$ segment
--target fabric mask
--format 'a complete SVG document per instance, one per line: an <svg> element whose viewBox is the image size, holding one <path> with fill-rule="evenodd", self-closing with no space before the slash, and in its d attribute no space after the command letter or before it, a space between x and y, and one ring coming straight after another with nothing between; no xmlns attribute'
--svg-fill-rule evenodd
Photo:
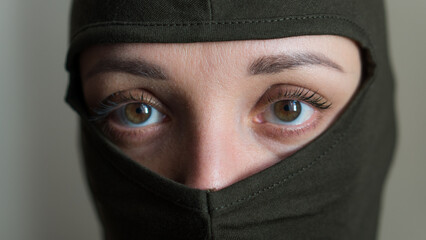
<svg viewBox="0 0 426 240"><path fill-rule="evenodd" d="M165 0L74 0L72 8L70 45L66 66L71 76L66 101L81 115L81 137L86 175L103 228L105 239L327 239L375 239L383 184L390 164L395 143L395 122L393 106L393 79L388 60L383 2L379 0L259 0L193 0L189 1ZM345 36L359 42L363 58L363 83L360 89L345 111L331 127L314 141L291 156L271 167L221 190L214 192L190 188L160 176L131 160L117 147L102 135L93 123L89 121L81 86L78 63L79 54L89 46L106 43L140 43L145 42L168 43L269 39L303 35L326 35Z"/></svg>

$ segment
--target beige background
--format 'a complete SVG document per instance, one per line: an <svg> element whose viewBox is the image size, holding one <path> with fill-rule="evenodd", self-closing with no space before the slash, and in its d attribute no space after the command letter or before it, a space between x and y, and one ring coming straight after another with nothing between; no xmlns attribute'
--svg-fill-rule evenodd
<svg viewBox="0 0 426 240"><path fill-rule="evenodd" d="M100 239L100 229L90 202L82 174L77 146L77 116L64 104L63 97L67 82L67 76L63 66L67 45L67 28L69 1L63 0L0 0L0 202L0 239L11 240L31 239L42 240L51 240ZM400 127L399 148L385 190L381 226L379 232L379 240L425 239L426 233L426 145L425 108L426 88L426 21L424 15L426 8L426 0L388 0L387 4L391 43L390 48L398 84L397 95L397 109Z"/></svg>

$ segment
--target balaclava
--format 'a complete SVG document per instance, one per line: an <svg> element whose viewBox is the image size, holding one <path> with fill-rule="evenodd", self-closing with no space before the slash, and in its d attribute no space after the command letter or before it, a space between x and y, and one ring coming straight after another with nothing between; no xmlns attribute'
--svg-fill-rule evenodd
<svg viewBox="0 0 426 240"><path fill-rule="evenodd" d="M81 138L86 174L94 202L102 225L105 239L269 239L349 239L364 240L375 239L383 184L390 164L395 143L395 124L393 106L393 79L388 59L383 2L379 0L174 0L74 0L72 7L70 43L66 66L71 76L66 101L81 115ZM363 84L345 111L333 125L314 141L291 156L271 167L219 191L214 192L190 188L160 176L131 160L117 147L105 138L88 118L81 87L78 63L79 54L90 45L109 43L139 42L176 43L280 38L301 35L325 35L345 36L358 42L362 52L363 62Z"/></svg>

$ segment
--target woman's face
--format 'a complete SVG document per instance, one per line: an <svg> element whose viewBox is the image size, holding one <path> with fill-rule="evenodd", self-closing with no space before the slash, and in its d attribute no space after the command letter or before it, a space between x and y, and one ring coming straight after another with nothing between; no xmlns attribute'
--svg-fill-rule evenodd
<svg viewBox="0 0 426 240"><path fill-rule="evenodd" d="M300 149L325 131L339 115L350 100L360 83L361 67L359 50L354 42L346 38L334 36L303 36L284 39L173 44L117 44L91 47L82 54L80 63L84 95L89 109L100 128L108 138L123 150L130 158L160 175L194 188L205 189L221 189L275 164Z"/></svg>

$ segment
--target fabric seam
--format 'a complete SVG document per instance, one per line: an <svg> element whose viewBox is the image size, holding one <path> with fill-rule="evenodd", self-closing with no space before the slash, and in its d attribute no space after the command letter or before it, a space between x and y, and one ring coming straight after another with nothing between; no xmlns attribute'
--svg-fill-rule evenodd
<svg viewBox="0 0 426 240"><path fill-rule="evenodd" d="M207 208L207 212L209 219L209 225L208 227L209 235L206 239L214 240L213 231L213 220L210 208L208 206ZM209 201L210 195L207 193L205 194L206 198L206 202L209 206Z"/></svg>
<svg viewBox="0 0 426 240"><path fill-rule="evenodd" d="M208 0L209 11L210 17L210 21L214 20L213 19L213 13L212 4L212 0Z"/></svg>
<svg viewBox="0 0 426 240"><path fill-rule="evenodd" d="M232 206L239 203L256 197L264 192L265 192L279 186L283 184L294 177L304 172L309 169L322 159L327 153L335 147L341 142L340 140L346 135L347 131L353 126L352 121L349 126L344 133L340 133L339 136L330 147L312 161L298 170L290 174L286 177L266 187L243 198L241 198L230 203L219 207L214 208L214 210L222 210Z"/></svg>
<svg viewBox="0 0 426 240"><path fill-rule="evenodd" d="M365 30L355 22L341 16L333 15L311 15L307 16L299 16L280 18L271 19L251 20L220 21L189 22L175 23L151 23L131 22L121 21L101 22L89 24L84 26L74 33L71 38L72 39L76 38L76 36L85 31L92 28L102 27L109 26L133 26L156 27L183 27L205 25L222 25L245 24L272 23L277 22L296 20L317 19L336 19L348 22L355 26L365 34L368 37Z"/></svg>

